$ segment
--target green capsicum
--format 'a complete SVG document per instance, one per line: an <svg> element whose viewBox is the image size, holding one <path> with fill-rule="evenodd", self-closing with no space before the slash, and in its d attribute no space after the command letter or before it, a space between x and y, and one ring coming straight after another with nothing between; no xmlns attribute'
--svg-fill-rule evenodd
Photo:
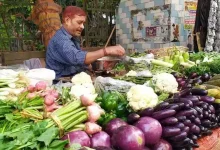
<svg viewBox="0 0 220 150"><path fill-rule="evenodd" d="M103 101L102 96L97 96L95 100L95 102L100 103Z"/></svg>
<svg viewBox="0 0 220 150"><path fill-rule="evenodd" d="M104 126L111 120L117 117L115 113L106 113L100 117L97 122L99 125Z"/></svg>
<svg viewBox="0 0 220 150"><path fill-rule="evenodd" d="M128 103L122 102L118 104L116 110L116 114L118 118L126 117L128 115L127 104Z"/></svg>
<svg viewBox="0 0 220 150"><path fill-rule="evenodd" d="M103 100L101 106L105 110L108 112L110 112L116 109L118 104L118 96L114 94L109 94L111 95L106 96L106 98L103 98Z"/></svg>
<svg viewBox="0 0 220 150"><path fill-rule="evenodd" d="M117 118L116 114L114 113L107 113L105 116L103 123L104 126L110 121L115 118Z"/></svg>

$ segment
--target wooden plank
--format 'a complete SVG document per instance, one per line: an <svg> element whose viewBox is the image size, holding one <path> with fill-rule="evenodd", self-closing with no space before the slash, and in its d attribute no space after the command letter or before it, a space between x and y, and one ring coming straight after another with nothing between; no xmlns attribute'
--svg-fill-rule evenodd
<svg viewBox="0 0 220 150"><path fill-rule="evenodd" d="M1 56L2 60L2 65L6 66L7 65L22 64L23 64L23 61L26 60L33 58L45 58L46 54L46 52L44 51L28 51L24 52L2 52Z"/></svg>
<svg viewBox="0 0 220 150"><path fill-rule="evenodd" d="M19 64L23 64L23 61L25 60L10 60L5 62L1 65L6 66Z"/></svg>
<svg viewBox="0 0 220 150"><path fill-rule="evenodd" d="M19 59L26 60L32 58L45 58L45 51L29 51L25 52L3 52L2 54L3 56L5 61Z"/></svg>

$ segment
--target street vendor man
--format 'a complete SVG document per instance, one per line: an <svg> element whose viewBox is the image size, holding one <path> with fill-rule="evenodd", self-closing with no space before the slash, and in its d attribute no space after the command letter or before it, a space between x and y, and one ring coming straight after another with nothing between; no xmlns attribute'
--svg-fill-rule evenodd
<svg viewBox="0 0 220 150"><path fill-rule="evenodd" d="M107 56L124 56L125 52L124 48L119 45L115 46L111 46L95 51L90 52L84 51L80 48L80 41L78 40L84 28L84 24L86 21L86 14L84 10L78 7L74 6L67 6L64 10L62 14L62 26L55 34L50 40L47 48L46 55L46 68L50 69L55 71L56 75L56 80L63 77L70 77L87 69L89 65L98 59Z"/></svg>

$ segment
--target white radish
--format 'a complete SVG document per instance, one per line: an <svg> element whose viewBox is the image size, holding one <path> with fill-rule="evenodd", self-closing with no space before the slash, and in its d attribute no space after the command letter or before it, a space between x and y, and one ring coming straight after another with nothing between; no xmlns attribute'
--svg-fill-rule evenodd
<svg viewBox="0 0 220 150"><path fill-rule="evenodd" d="M99 104L95 103L92 105L95 105L98 109L99 107L99 111L101 115L105 113L104 109L101 108Z"/></svg>
<svg viewBox="0 0 220 150"><path fill-rule="evenodd" d="M95 123L91 122L86 122L85 125L85 131L86 133L91 135L101 131L102 129L102 127Z"/></svg>
<svg viewBox="0 0 220 150"><path fill-rule="evenodd" d="M80 95L80 99L83 105L85 106L89 106L93 104L95 100L95 98L96 98L98 94L85 94L81 96Z"/></svg>
<svg viewBox="0 0 220 150"><path fill-rule="evenodd" d="M99 107L97 106L99 105L94 104L87 107L88 116L88 120L91 122L96 122L100 117L102 112L101 111Z"/></svg>

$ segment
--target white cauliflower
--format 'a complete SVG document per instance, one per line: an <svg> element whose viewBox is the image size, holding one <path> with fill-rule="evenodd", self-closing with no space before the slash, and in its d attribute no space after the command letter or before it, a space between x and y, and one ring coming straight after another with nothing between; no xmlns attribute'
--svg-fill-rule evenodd
<svg viewBox="0 0 220 150"><path fill-rule="evenodd" d="M80 96L86 94L84 95L89 94L96 94L94 86L92 83L89 83L85 84L81 84L83 85L77 84L72 86L71 88L70 95L71 95L77 98L78 99L80 99Z"/></svg>
<svg viewBox="0 0 220 150"><path fill-rule="evenodd" d="M156 92L174 93L177 92L178 88L178 84L175 78L172 74L166 73L161 73L159 74L158 74L154 76L153 77L151 81L152 86L154 87Z"/></svg>
<svg viewBox="0 0 220 150"><path fill-rule="evenodd" d="M133 85L127 93L127 99L129 102L130 107L135 111L141 110L146 108L149 107L153 107L157 105L158 101L158 97L155 93L153 89L144 85L135 85L134 87Z"/></svg>
<svg viewBox="0 0 220 150"><path fill-rule="evenodd" d="M78 84L92 83L92 81L91 76L84 72L80 72L82 73L76 74L76 75L72 77L71 82L76 85L77 84Z"/></svg>

